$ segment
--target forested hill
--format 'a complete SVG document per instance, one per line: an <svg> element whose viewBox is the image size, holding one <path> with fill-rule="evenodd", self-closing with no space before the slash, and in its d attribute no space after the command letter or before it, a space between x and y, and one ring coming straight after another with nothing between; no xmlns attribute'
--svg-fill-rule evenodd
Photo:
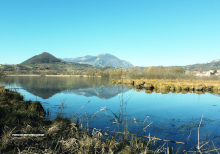
<svg viewBox="0 0 220 154"><path fill-rule="evenodd" d="M43 52L42 54L34 56L25 61L21 63L22 65L37 64L44 63L48 63L61 62L61 60L50 54L46 52Z"/></svg>

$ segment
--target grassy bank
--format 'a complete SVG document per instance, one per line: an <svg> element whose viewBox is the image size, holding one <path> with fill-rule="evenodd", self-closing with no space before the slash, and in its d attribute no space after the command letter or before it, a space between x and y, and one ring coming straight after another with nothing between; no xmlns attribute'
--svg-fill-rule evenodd
<svg viewBox="0 0 220 154"><path fill-rule="evenodd" d="M220 93L220 80L197 79L123 79L124 80L120 79L116 80L112 80L112 83L115 84L123 84L127 86L131 86L136 87L137 90L145 88L146 91L162 91L181 92L209 92Z"/></svg>
<svg viewBox="0 0 220 154"><path fill-rule="evenodd" d="M28 76L29 77L36 76L41 77L39 76L48 77L102 77L100 76L95 76L81 75L43 75L29 74L24 74L18 75L14 74L16 75L7 75L10 76L16 76L14 77L21 76Z"/></svg>

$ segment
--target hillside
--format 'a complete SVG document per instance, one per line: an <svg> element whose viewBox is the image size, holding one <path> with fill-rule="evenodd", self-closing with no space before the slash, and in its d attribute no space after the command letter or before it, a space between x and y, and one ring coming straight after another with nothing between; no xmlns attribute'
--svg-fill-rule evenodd
<svg viewBox="0 0 220 154"><path fill-rule="evenodd" d="M124 60L122 60L119 58L117 58L117 57L107 53L103 53L97 56L92 56L88 55L83 57L71 58L65 58L63 59L64 61L80 63L93 65L96 66L106 66L119 67L123 67L134 66L131 63Z"/></svg>
<svg viewBox="0 0 220 154"><path fill-rule="evenodd" d="M42 54L34 56L25 61L21 63L22 65L37 64L44 63L48 63L61 62L61 60L46 52L43 52Z"/></svg>
<svg viewBox="0 0 220 154"><path fill-rule="evenodd" d="M217 60L214 60L210 63L219 62L220 62L220 59L215 59Z"/></svg>
<svg viewBox="0 0 220 154"><path fill-rule="evenodd" d="M102 71L111 67L104 67L94 66L87 64L83 64L71 62L66 62L59 59L48 53L44 52L44 53L35 56L25 61L20 64L14 65L4 65L0 66L0 75L4 76L5 75L22 74L26 74L45 75L81 75L85 74L88 69L98 69Z"/></svg>
<svg viewBox="0 0 220 154"><path fill-rule="evenodd" d="M215 70L219 70L220 68L220 60L215 60L209 63L199 64L187 65L183 67L185 70L193 71L197 70L195 71L202 71Z"/></svg>

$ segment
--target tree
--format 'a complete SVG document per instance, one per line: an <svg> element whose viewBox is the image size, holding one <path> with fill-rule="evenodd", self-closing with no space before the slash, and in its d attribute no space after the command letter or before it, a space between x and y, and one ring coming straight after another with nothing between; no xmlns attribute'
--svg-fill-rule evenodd
<svg viewBox="0 0 220 154"><path fill-rule="evenodd" d="M125 69L122 73L122 75L125 79L128 73Z"/></svg>
<svg viewBox="0 0 220 154"><path fill-rule="evenodd" d="M105 70L104 69L103 76L104 77L110 78L108 77L110 77L110 73L111 75L113 71L109 68Z"/></svg>
<svg viewBox="0 0 220 154"><path fill-rule="evenodd" d="M172 71L175 73L179 73L180 74L185 73L185 72L184 68L180 67L176 67L175 69L174 67Z"/></svg>
<svg viewBox="0 0 220 154"><path fill-rule="evenodd" d="M118 70L111 72L110 77L115 78L120 78L122 75L122 69L118 69Z"/></svg>
<svg viewBox="0 0 220 154"><path fill-rule="evenodd" d="M148 68L147 71L148 72L153 72L154 71L154 67L152 66Z"/></svg>
<svg viewBox="0 0 220 154"><path fill-rule="evenodd" d="M155 69L157 70L155 71L159 72L163 72L165 70L163 66L161 66Z"/></svg>
<svg viewBox="0 0 220 154"><path fill-rule="evenodd" d="M134 78L139 78L140 76L140 72L139 72L135 69L131 69L128 73L129 77Z"/></svg>
<svg viewBox="0 0 220 154"><path fill-rule="evenodd" d="M97 70L97 75L103 77L103 71L99 70Z"/></svg>
<svg viewBox="0 0 220 154"><path fill-rule="evenodd" d="M95 76L96 73L96 69L89 69L86 71L86 75L91 76Z"/></svg>

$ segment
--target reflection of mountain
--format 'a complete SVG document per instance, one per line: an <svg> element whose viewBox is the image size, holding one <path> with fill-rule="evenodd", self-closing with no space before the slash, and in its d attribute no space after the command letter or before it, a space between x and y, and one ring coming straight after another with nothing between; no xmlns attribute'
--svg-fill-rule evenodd
<svg viewBox="0 0 220 154"><path fill-rule="evenodd" d="M8 78L0 79L0 82L9 84L11 88L12 87L17 87L17 84L18 85L27 91L31 93L44 99L46 99L54 95L63 91L70 91L67 93L73 93L79 95L83 95L88 97L92 96L96 96L102 99L108 99L120 93L121 93L121 91L118 86L112 86L108 80L101 78L94 78L72 77L22 77L6 77ZM124 88L124 91L128 91L130 89L128 88Z"/></svg>
<svg viewBox="0 0 220 154"><path fill-rule="evenodd" d="M49 99L47 98L51 97L56 94L61 92L63 90L58 89L44 88L33 88L27 89L23 88L30 93L31 93L36 96L40 97L44 99Z"/></svg>
<svg viewBox="0 0 220 154"><path fill-rule="evenodd" d="M93 87L82 89L68 90L70 91L64 93L73 93L77 95L83 95L87 97L91 97L94 96L98 97L102 99L109 99L121 93L122 92L122 88L119 86L113 86L107 87L99 86L95 86L97 87ZM130 88L126 87L124 87L123 90L123 92L126 92L130 90Z"/></svg>

